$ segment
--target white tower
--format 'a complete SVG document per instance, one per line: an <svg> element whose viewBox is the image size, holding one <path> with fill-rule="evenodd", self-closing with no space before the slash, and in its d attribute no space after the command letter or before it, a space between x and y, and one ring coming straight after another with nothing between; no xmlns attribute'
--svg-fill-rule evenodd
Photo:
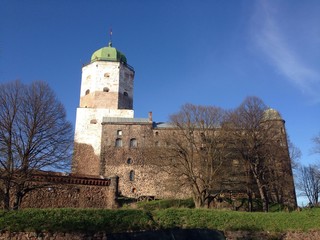
<svg viewBox="0 0 320 240"><path fill-rule="evenodd" d="M103 117L113 117L134 118L133 103L133 89L134 69L128 65L125 55L112 46L110 41L108 47L104 47L94 52L89 63L82 68L82 75L79 107L77 108L75 132L74 155L72 169L73 173L89 175L98 175L99 171L101 144L102 123Z"/></svg>

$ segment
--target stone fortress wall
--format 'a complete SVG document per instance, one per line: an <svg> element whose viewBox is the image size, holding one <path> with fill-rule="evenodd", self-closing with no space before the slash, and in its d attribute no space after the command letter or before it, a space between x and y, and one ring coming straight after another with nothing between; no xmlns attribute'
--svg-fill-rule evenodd
<svg viewBox="0 0 320 240"><path fill-rule="evenodd" d="M104 118L102 130L100 165L100 174L106 176L115 175L119 177L119 193L124 196L128 197L137 198L149 197L156 198L186 198L191 197L191 189L186 186L182 186L180 180L160 169L159 164L149 164L153 161L150 152L144 152L149 148L156 147L163 148L167 144L162 141L161 135L168 131L175 131L174 129L158 127L152 120L152 118L146 119L143 124L141 119L111 118ZM246 184L251 185L252 193L253 198L259 198L259 192L253 178L249 179L245 172L247 171L240 161L236 159L236 156L231 154L229 158L225 159L224 163L219 170L220 174L217 178L217 185L213 187L212 191L221 192L221 197L228 198L247 198L247 189ZM275 127L272 133L277 138L279 143L283 148L283 153L280 158L274 160L274 164L277 166L278 178L274 180L275 191L281 190L281 192L272 192L272 201L280 198L283 203L289 206L296 206L296 202L292 172L285 131L284 120L278 119L269 119Z"/></svg>
<svg viewBox="0 0 320 240"><path fill-rule="evenodd" d="M160 132L153 127L153 123L151 117L148 119L122 119L120 122L119 119L113 119L118 122L112 122L112 119L106 118L103 124L102 140L101 144L102 148L101 157L101 175L108 176L115 175L119 177L119 193L124 196L140 199L146 197L161 199L164 198L188 198L191 196L190 189L185 187L181 188L179 180L172 177L167 172L163 171L155 164L150 164L150 157L148 149L158 143L157 134Z"/></svg>
<svg viewBox="0 0 320 240"><path fill-rule="evenodd" d="M105 179L103 178L95 178L84 176L77 176L51 172L40 172L33 175L33 185L39 187L38 189L31 191L25 195L22 201L21 208L106 208L110 209L118 207L117 199L118 181L117 177ZM14 201L14 196L12 196L10 200ZM0 205L0 209L4 207ZM0 204L3 204L2 200Z"/></svg>
<svg viewBox="0 0 320 240"><path fill-rule="evenodd" d="M91 58L91 62L82 68L82 77L79 106L77 110L75 132L74 153L72 165L72 173L68 176L54 174L50 177L44 175L35 177L35 181L51 183L48 187L32 192L25 197L23 207L87 207L110 208L117 207L117 197L122 196L140 199L145 198L184 198L191 197L191 190L186 186L181 186L181 181L165 171L161 171L157 164L148 164L152 157L145 152L148 147L153 146L161 147L165 145L161 140L161 134L171 129L163 127L154 122L150 112L148 118L135 118L133 107L133 84L135 72L131 66L127 65L125 56L109 43L109 47L104 47L96 51ZM296 203L292 173L289 155L288 154L274 163L278 166L280 176L277 181L284 181L285 187L282 195L284 202L294 207ZM231 197L230 192L239 192L244 190L239 174L243 172L242 166L234 159L227 159L223 170L226 174L220 182L227 180L230 184L224 188ZM283 119L272 119L278 121L278 126L274 134L279 136L279 142L287 150L286 134Z"/></svg>

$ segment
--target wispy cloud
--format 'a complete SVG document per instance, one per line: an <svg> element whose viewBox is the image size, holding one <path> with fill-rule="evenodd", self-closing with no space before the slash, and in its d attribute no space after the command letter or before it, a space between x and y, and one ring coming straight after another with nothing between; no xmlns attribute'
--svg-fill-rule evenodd
<svg viewBox="0 0 320 240"><path fill-rule="evenodd" d="M283 76L303 92L303 93L312 97L313 101L320 102L320 74L319 69L315 69L308 65L307 61L298 53L290 41L290 37L286 36L286 33L284 29L278 21L275 12L280 10L275 6L271 6L269 1L259 1L256 10L254 18L254 39L259 49Z"/></svg>

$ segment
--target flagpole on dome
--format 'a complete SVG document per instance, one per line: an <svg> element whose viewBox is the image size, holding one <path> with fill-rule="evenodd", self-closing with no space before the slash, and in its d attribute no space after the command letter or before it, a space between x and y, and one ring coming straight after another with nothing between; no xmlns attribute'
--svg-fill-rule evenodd
<svg viewBox="0 0 320 240"><path fill-rule="evenodd" d="M112 47L112 28L110 28L109 37L109 42L108 46L111 47Z"/></svg>

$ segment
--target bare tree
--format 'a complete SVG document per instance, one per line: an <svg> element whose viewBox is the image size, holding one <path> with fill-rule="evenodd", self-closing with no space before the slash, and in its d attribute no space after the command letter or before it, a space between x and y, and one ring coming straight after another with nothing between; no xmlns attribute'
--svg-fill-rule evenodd
<svg viewBox="0 0 320 240"><path fill-rule="evenodd" d="M223 173L222 164L226 157L229 153L228 148L224 147L227 141L223 140L227 136L223 132L224 111L222 109L215 107L198 106L190 104L185 104L178 113L171 116L171 128L163 134L163 141L167 147L157 148L159 153L153 154L161 158L157 162L172 175L176 177L177 181L187 186L191 189L193 198L195 202L196 207L207 207L212 199L212 189L216 188L218 184L218 176L221 177Z"/></svg>
<svg viewBox="0 0 320 240"><path fill-rule="evenodd" d="M306 196L308 199L310 204L315 205L319 204L320 184L320 173L319 168L315 165L311 165L307 166L302 166L299 168L298 183L297 188L301 191L301 195Z"/></svg>
<svg viewBox="0 0 320 240"><path fill-rule="evenodd" d="M308 199L310 204L312 205L316 205L319 203L320 185L320 171L319 166L314 164L311 164L307 166L297 165L297 171L296 175L297 179L297 188L302 196L306 196ZM314 146L312 152L316 154L320 154L320 133L313 138L312 139Z"/></svg>
<svg viewBox="0 0 320 240"><path fill-rule="evenodd" d="M317 154L320 154L320 133L317 134L319 135L317 135L312 139L314 144L313 152Z"/></svg>
<svg viewBox="0 0 320 240"><path fill-rule="evenodd" d="M54 93L46 83L40 81L34 82L29 85L25 85L18 81L13 82L0 85L0 184L1 192L3 196L4 208L8 210L13 209L18 209L25 194L42 186L38 184L35 184L32 177L33 173L43 170L63 168L70 164L72 141L72 126L66 119L66 115L64 107L57 99Z"/></svg>
<svg viewBox="0 0 320 240"><path fill-rule="evenodd" d="M289 137L288 138L288 144L290 160L291 160L291 164L293 169L298 169L299 167L299 161L301 157L302 154L299 148L293 144Z"/></svg>
<svg viewBox="0 0 320 240"><path fill-rule="evenodd" d="M287 148L282 146L286 146L286 139L279 139L279 127L274 125L274 122L269 120L266 114L267 107L262 100L256 97L247 97L244 101L235 111L230 114L230 125L233 130L232 132L235 145L234 148L239 154L239 158L243 161L243 165L247 167L249 174L253 177L259 192L263 205L263 210L268 211L270 192L276 190L280 194L280 182L275 180L279 179L280 171L277 171L277 168L282 169L282 166L278 166L281 162L280 160L278 163L274 160L280 158L287 154Z"/></svg>

